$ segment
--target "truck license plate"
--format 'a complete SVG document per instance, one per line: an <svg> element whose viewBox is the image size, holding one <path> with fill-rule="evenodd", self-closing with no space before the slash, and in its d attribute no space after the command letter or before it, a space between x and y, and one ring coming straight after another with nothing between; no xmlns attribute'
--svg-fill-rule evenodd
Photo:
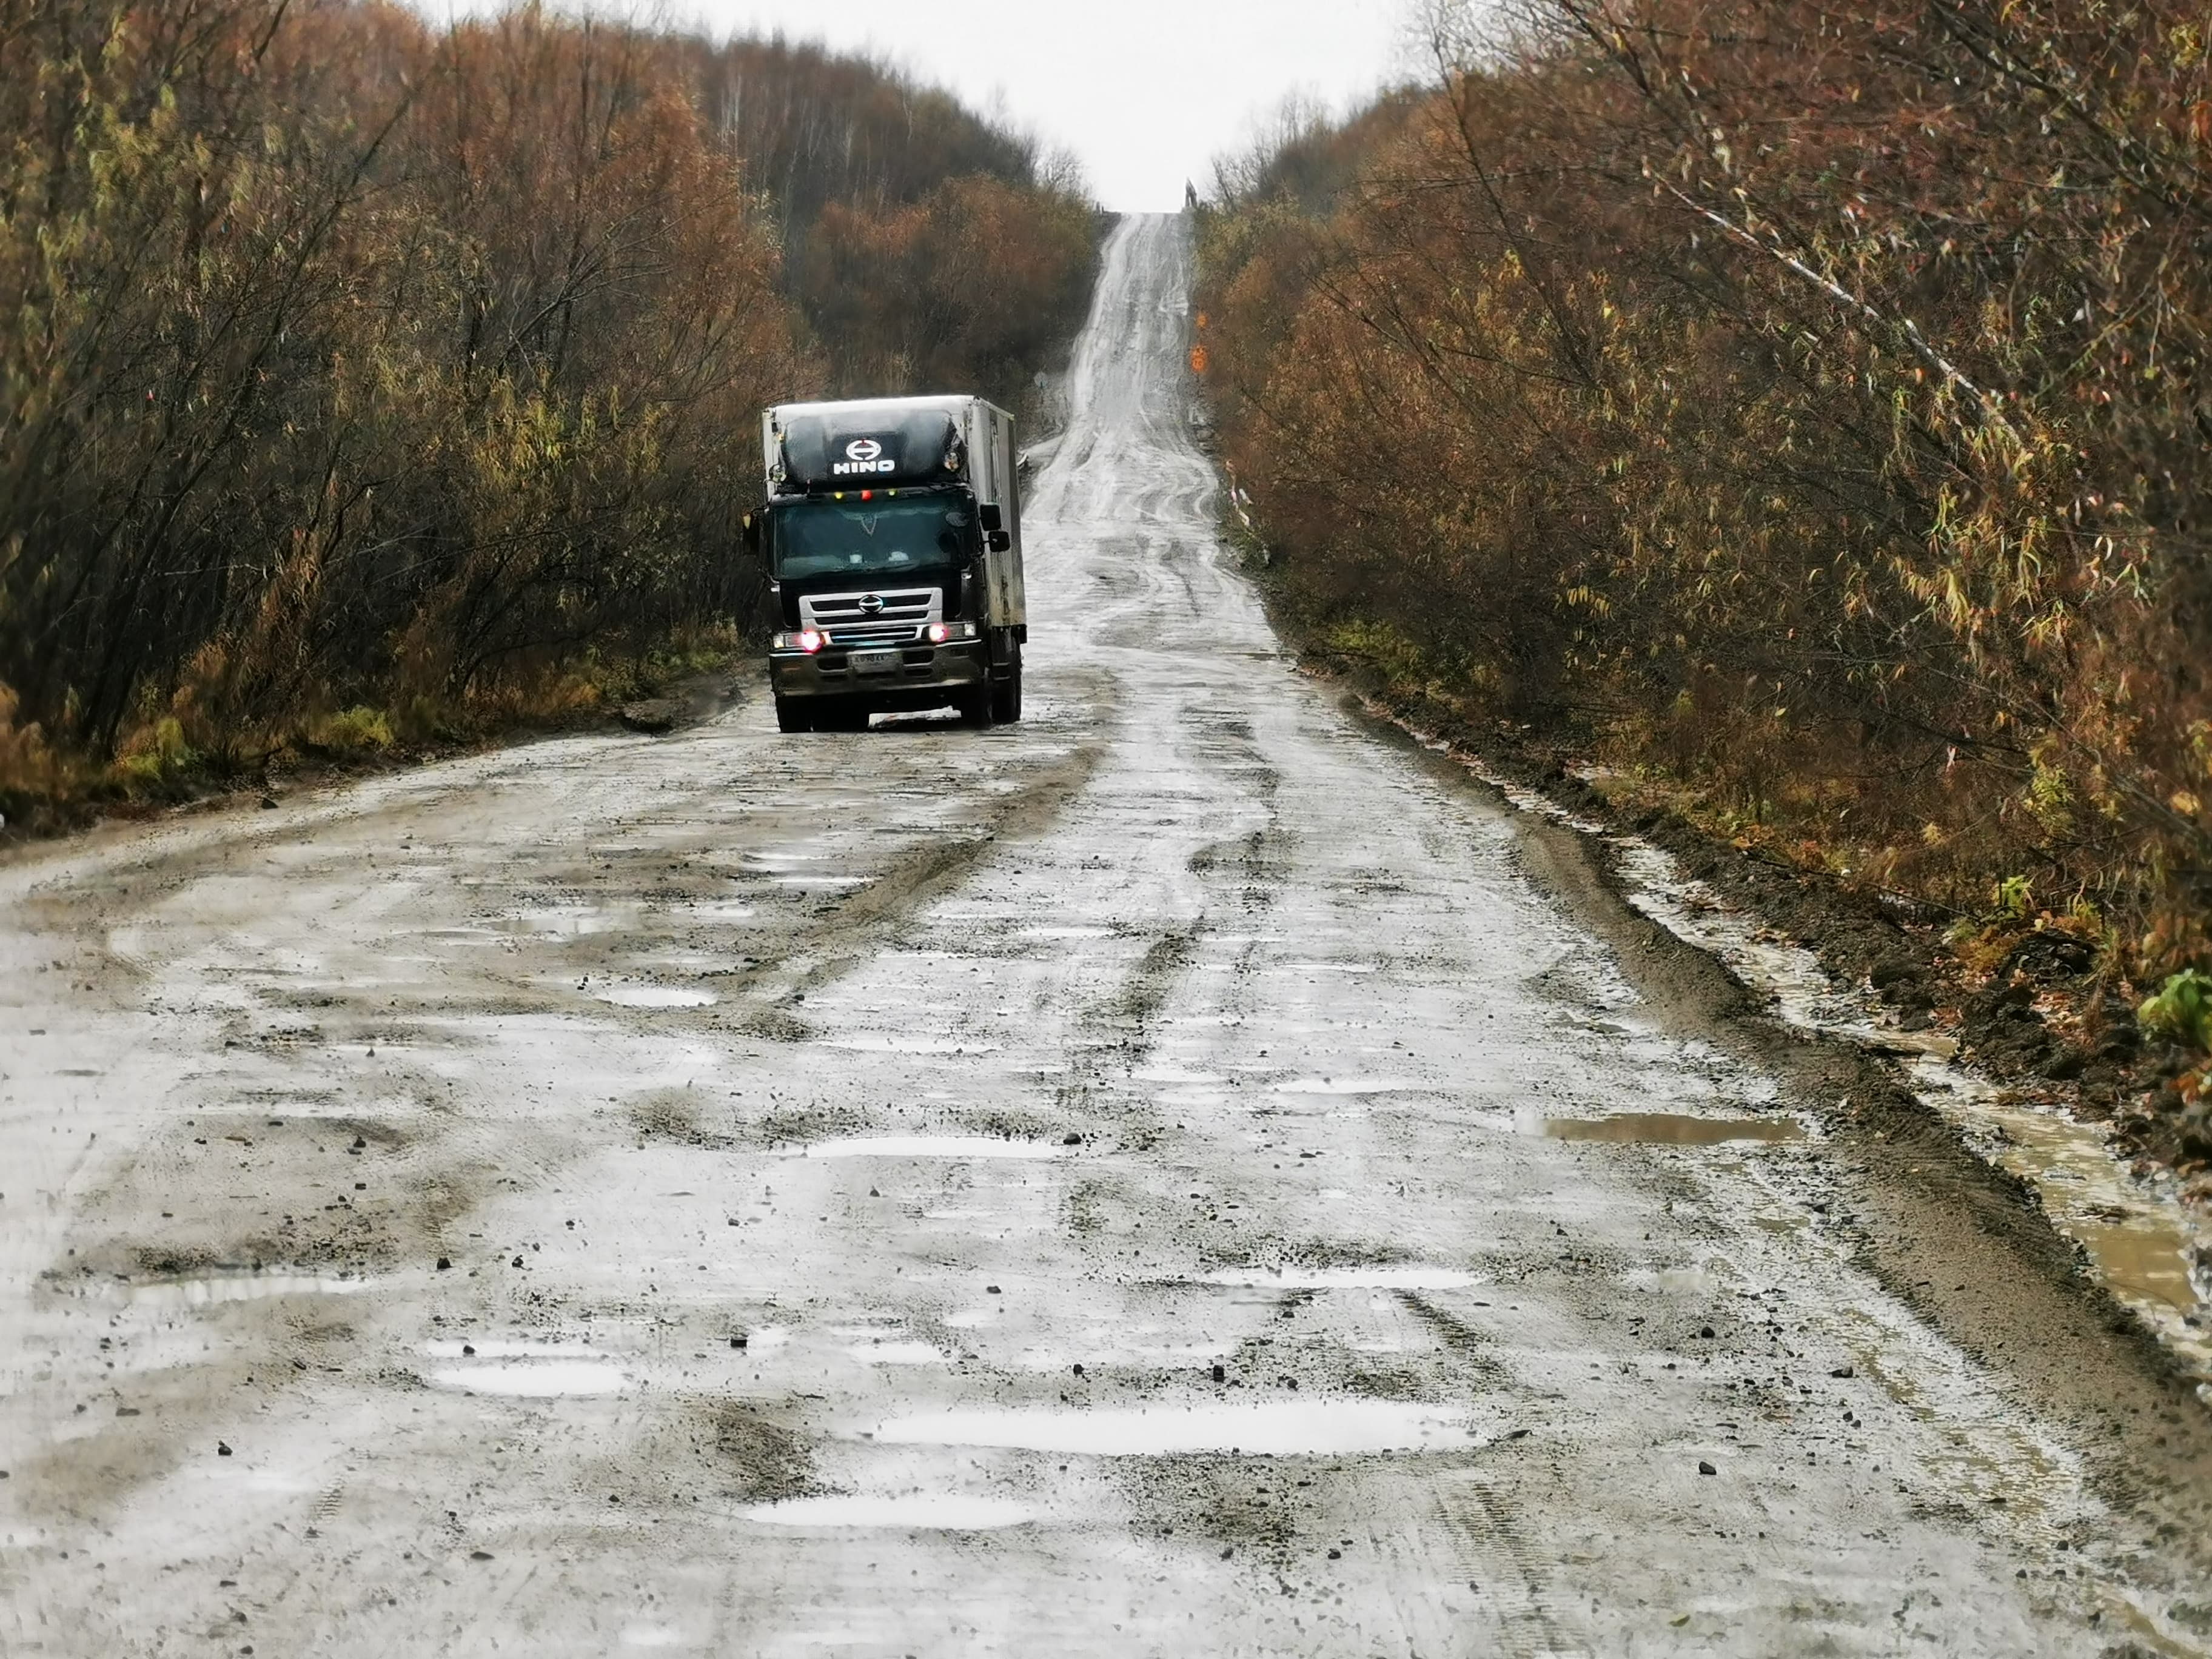
<svg viewBox="0 0 2212 1659"><path fill-rule="evenodd" d="M902 653L895 649L875 650L857 650L851 653L848 660L851 670L857 674L896 672L902 664Z"/></svg>

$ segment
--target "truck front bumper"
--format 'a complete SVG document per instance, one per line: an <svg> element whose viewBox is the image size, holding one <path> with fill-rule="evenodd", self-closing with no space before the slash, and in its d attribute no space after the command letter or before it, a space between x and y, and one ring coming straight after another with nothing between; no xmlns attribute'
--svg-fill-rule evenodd
<svg viewBox="0 0 2212 1659"><path fill-rule="evenodd" d="M988 644L979 640L951 641L942 645L908 644L897 647L898 663L866 672L851 666L852 649L831 645L817 653L772 652L769 659L771 685L775 696L787 699L811 698L864 699L878 708L936 707L985 685L988 679Z"/></svg>

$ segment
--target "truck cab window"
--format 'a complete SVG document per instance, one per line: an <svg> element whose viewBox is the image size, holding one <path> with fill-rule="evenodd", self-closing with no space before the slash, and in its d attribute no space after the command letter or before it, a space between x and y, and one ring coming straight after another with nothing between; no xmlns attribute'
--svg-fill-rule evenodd
<svg viewBox="0 0 2212 1659"><path fill-rule="evenodd" d="M940 498L921 500L861 503L814 499L777 507L773 512L773 544L776 575L786 580L817 576L896 574L964 564L969 556L970 513Z"/></svg>

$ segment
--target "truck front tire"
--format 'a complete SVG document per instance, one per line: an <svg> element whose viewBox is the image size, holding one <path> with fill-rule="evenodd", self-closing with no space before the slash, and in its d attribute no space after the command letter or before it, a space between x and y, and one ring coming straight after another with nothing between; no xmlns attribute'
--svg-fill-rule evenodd
<svg viewBox="0 0 2212 1659"><path fill-rule="evenodd" d="M779 695L774 697L778 731L784 733L807 732L814 728L812 712L805 700L787 698Z"/></svg>

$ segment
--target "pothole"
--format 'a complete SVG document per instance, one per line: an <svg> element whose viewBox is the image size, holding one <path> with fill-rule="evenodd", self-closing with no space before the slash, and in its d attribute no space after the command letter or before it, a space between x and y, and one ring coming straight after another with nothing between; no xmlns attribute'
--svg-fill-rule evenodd
<svg viewBox="0 0 2212 1659"><path fill-rule="evenodd" d="M598 1000L618 1006L644 1009L690 1008L710 1006L718 1000L714 994L702 988L651 985L617 985L593 990L590 994Z"/></svg>
<svg viewBox="0 0 2212 1659"><path fill-rule="evenodd" d="M1216 1285L1293 1290L1375 1289L1417 1291L1465 1288L1479 1282L1474 1275L1460 1271L1415 1264L1316 1268L1248 1269L1224 1270L1204 1275L1200 1282Z"/></svg>
<svg viewBox="0 0 2212 1659"><path fill-rule="evenodd" d="M919 1414L886 1421L873 1432L876 1442L892 1444L988 1447L1099 1456L1148 1456L1225 1454L1283 1456L1403 1453L1466 1449L1473 1434L1464 1408L1364 1400L1339 1400L1176 1407L983 1408Z"/></svg>
<svg viewBox="0 0 2212 1659"><path fill-rule="evenodd" d="M814 1158L939 1158L968 1160L1003 1159L1048 1159L1062 1156L1067 1148L1040 1140L972 1135L918 1135L858 1137L811 1144L784 1155Z"/></svg>
<svg viewBox="0 0 2212 1659"><path fill-rule="evenodd" d="M759 1524L791 1528L857 1528L974 1531L1003 1529L1035 1520L1036 1512L1029 1506L1010 1500L965 1495L917 1493L895 1496L831 1496L794 1498L751 1506L741 1511L744 1518Z"/></svg>
<svg viewBox="0 0 2212 1659"><path fill-rule="evenodd" d="M115 1284L112 1290L132 1306L186 1309L288 1296L353 1294L369 1288L372 1281L365 1276L312 1274L280 1271L240 1270Z"/></svg>
<svg viewBox="0 0 2212 1659"><path fill-rule="evenodd" d="M473 1394L538 1398L602 1395L620 1392L629 1379L598 1350L582 1345L489 1339L481 1340L441 1340L425 1344L425 1350L434 1358L465 1359L470 1363L441 1367L431 1374L434 1384Z"/></svg>

